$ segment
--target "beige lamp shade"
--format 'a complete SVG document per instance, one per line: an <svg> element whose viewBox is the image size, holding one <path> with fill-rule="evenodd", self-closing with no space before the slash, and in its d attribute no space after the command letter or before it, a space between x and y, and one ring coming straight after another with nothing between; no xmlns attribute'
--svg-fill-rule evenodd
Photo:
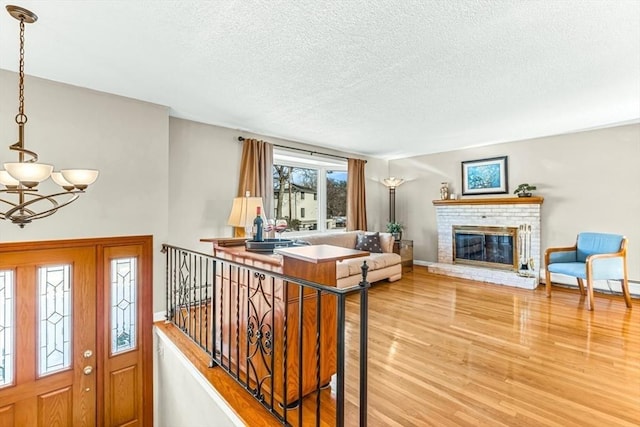
<svg viewBox="0 0 640 427"><path fill-rule="evenodd" d="M51 177L54 182L58 185L64 188L65 190L70 191L74 189L74 185L65 180L61 172L52 172Z"/></svg>
<svg viewBox="0 0 640 427"><path fill-rule="evenodd" d="M248 196L234 198L232 208L228 220L228 225L236 227L241 227L246 229L251 228L253 221L256 216L257 208L260 207L262 218L265 220L263 209L262 197L252 197Z"/></svg>
<svg viewBox="0 0 640 427"><path fill-rule="evenodd" d="M87 169L67 169L65 170L61 170L61 174L66 181L72 184L78 189L83 190L96 181L99 173L97 170Z"/></svg>
<svg viewBox="0 0 640 427"><path fill-rule="evenodd" d="M15 163L5 163L4 165L6 170L10 176L19 181L25 186L29 188L35 187L39 183L49 178L53 170L53 166L47 164L24 162L17 162Z"/></svg>
<svg viewBox="0 0 640 427"><path fill-rule="evenodd" d="M19 181L12 177L8 172L4 170L0 170L0 184L4 185L7 187L16 187L19 185Z"/></svg>

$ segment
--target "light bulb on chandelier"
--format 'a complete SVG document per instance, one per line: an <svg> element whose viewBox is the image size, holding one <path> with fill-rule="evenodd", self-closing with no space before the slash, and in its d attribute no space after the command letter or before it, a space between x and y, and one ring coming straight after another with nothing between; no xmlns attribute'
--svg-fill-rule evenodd
<svg viewBox="0 0 640 427"><path fill-rule="evenodd" d="M0 190L0 219L9 220L23 228L25 224L54 214L61 208L75 201L83 191L97 179L99 171L89 169L64 169L59 172L53 172L53 165L38 163L38 154L24 148L24 130L27 119L24 109L24 33L25 23L33 23L37 21L37 16L29 10L17 6L7 5L6 8L10 15L20 22L19 90L19 108L15 120L18 126L18 141L9 146L10 150L18 152L18 162L10 162L4 163L5 170L0 170L0 182L5 188ZM37 186L49 177L64 190L47 195L39 194Z"/></svg>

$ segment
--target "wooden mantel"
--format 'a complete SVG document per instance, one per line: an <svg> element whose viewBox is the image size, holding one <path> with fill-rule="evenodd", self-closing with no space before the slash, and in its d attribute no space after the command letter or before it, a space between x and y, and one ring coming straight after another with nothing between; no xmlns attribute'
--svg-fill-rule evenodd
<svg viewBox="0 0 640 427"><path fill-rule="evenodd" d="M437 206L450 205L456 206L457 205L491 205L514 204L542 204L544 200L544 197L533 196L531 197L508 197L486 198L466 198L451 200L452 199L442 200L433 200L433 205Z"/></svg>

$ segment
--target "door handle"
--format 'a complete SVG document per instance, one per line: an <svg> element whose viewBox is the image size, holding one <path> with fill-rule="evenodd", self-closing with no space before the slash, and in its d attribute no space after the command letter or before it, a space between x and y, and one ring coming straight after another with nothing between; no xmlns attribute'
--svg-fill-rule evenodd
<svg viewBox="0 0 640 427"><path fill-rule="evenodd" d="M83 368L83 371L85 375L90 375L93 371L93 367L91 366L87 366Z"/></svg>
<svg viewBox="0 0 640 427"><path fill-rule="evenodd" d="M90 350L85 350L83 354L84 358L90 358L93 354L94 353Z"/></svg>

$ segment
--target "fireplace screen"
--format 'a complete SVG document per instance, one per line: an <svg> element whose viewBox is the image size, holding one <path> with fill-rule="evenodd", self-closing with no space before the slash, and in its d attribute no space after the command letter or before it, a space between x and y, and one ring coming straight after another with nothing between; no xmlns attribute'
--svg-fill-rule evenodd
<svg viewBox="0 0 640 427"><path fill-rule="evenodd" d="M461 263L501 269L517 270L517 228L513 227L459 226L453 226L453 255L454 263Z"/></svg>

